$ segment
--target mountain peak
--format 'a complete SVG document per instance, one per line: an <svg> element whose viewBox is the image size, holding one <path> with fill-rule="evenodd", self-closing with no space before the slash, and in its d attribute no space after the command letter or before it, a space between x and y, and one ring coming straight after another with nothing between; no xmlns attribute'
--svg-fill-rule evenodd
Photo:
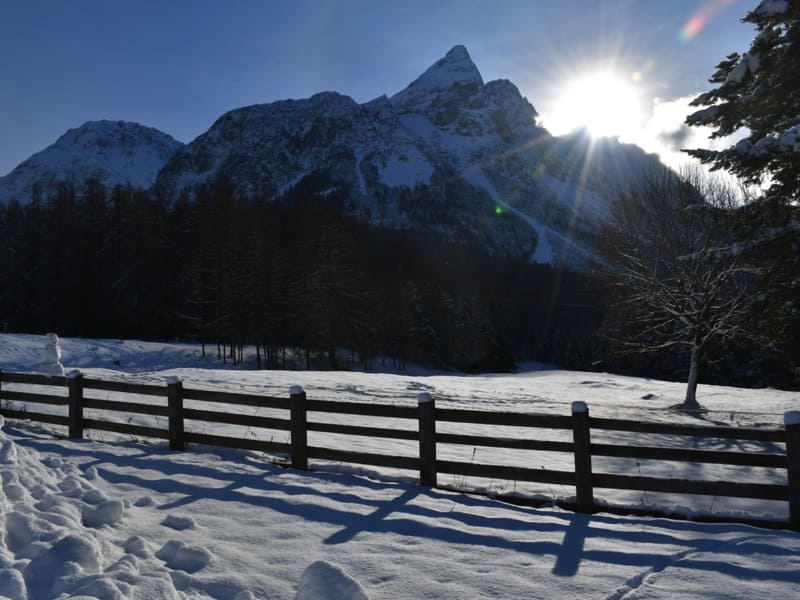
<svg viewBox="0 0 800 600"><path fill-rule="evenodd" d="M102 147L118 144L126 146L144 145L154 143L161 145L172 146L174 150L182 144L167 134L156 129L131 121L101 119L103 120L87 121L78 127L70 129L57 139L55 146L65 147L78 144Z"/></svg>
<svg viewBox="0 0 800 600"><path fill-rule="evenodd" d="M453 61L468 60L471 62L471 59L465 46L461 45L456 45L445 55L444 59Z"/></svg>
<svg viewBox="0 0 800 600"><path fill-rule="evenodd" d="M420 76L406 88L392 97L392 101L397 105L416 104L421 97L428 96L437 92L447 90L455 85L473 87L477 89L483 85L483 80L477 68L473 62L466 48L462 45L456 45L442 58L437 61Z"/></svg>
<svg viewBox="0 0 800 600"><path fill-rule="evenodd" d="M147 188L153 184L157 173L175 151L183 145L167 134L156 129L133 122L125 121L100 120L84 122L81 126L70 129L58 138L56 142L25 160L6 176L0 178L0 203L15 198L21 202L27 202L33 197L33 190L36 185L46 194L54 190L59 182L80 185L88 178L95 178L108 187L118 184L127 184Z"/></svg>

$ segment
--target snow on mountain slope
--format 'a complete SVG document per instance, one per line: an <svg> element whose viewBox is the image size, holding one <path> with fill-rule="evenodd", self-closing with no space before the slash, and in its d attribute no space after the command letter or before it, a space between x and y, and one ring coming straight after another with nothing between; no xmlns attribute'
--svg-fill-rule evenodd
<svg viewBox="0 0 800 600"><path fill-rule="evenodd" d="M394 95L391 99L394 104L403 106L420 112L424 111L438 98L439 94L447 94L459 89L479 90L483 85L483 80L477 68L472 61L465 47L458 45L453 48L442 58L424 72L421 76L400 92Z"/></svg>
<svg viewBox="0 0 800 600"><path fill-rule="evenodd" d="M539 183L551 200L563 206L578 206L581 213L587 217L604 220L609 218L609 203L604 197L581 186L575 180L562 180L544 172L539 179Z"/></svg>
<svg viewBox="0 0 800 600"><path fill-rule="evenodd" d="M463 179L477 189L485 191L496 205L523 221L535 231L537 243L530 259L534 262L565 265L579 269L597 261L589 239L597 217L607 215L607 201L586 190L575 179L563 182L544 172L544 157L556 140L535 124L536 111L511 82L500 80L484 84L463 46L457 46L405 89L391 98L398 108L400 122L410 137L433 154L445 157Z"/></svg>
<svg viewBox="0 0 800 600"><path fill-rule="evenodd" d="M35 185L48 192L61 180L81 184L86 177L97 177L103 184L128 183L147 187L152 184L166 199L226 180L239 195L291 202L295 190L327 197L334 190L349 215L378 227L429 231L445 241L483 246L489 253L584 269L598 262L595 249L598 230L615 195L657 162L657 158L614 140L594 140L582 133L555 138L537 124L537 111L510 80L484 81L464 46L455 46L402 91L361 104L349 97L329 90L308 98L242 107L222 115L207 131L185 146L157 131L131 123L100 121L68 132L52 146L29 159L0 181L0 202L13 196L29 200Z"/></svg>
<svg viewBox="0 0 800 600"><path fill-rule="evenodd" d="M417 79L390 99L400 114L411 113L425 116L437 129L428 131L435 136L448 133L471 140L473 146L534 139L546 133L534 123L537 113L534 108L512 83L506 80L492 81L484 84L481 75L463 46L456 46Z"/></svg>
<svg viewBox="0 0 800 600"><path fill-rule="evenodd" d="M118 184L149 188L154 182L157 174L171 156L182 144L163 132L130 121L89 121L80 127L69 130L52 145L28 158L10 173L0 179L0 202L15 198L24 203L31 199L35 186L44 195L53 191L58 184L63 182L81 186L90 176L109 188Z"/></svg>
<svg viewBox="0 0 800 600"><path fill-rule="evenodd" d="M537 243L531 261L582 269L599 262L594 245L599 226L607 220L609 207L618 192L631 185L639 176L660 164L654 155L648 155L637 147L623 144L614 139L595 140L587 136L554 138L536 123L537 111L507 79L484 83L464 47L456 46L415 81L391 99L397 108L399 121L409 137L430 154L449 164L470 185L487 193L494 203L521 220L536 232Z"/></svg>
<svg viewBox="0 0 800 600"><path fill-rule="evenodd" d="M313 176L328 179L347 190L347 208L358 218L385 227L435 230L447 239L483 243L493 252L522 256L529 254L532 236L541 246L536 259L549 263L554 255L545 234L549 227L539 215L499 222L494 216L497 203L523 209L522 205L534 205L544 191L533 174L539 162L536 144L550 136L535 123L536 111L511 82L503 80L485 83L464 46L456 46L411 84L390 99L384 96L360 105L348 97L329 91L304 100L290 100L232 110L218 120L207 132L177 152L158 176L157 187L169 197L189 187L211 183L224 175L241 194L289 195L293 187ZM560 252L564 255L573 254L584 262L586 252ZM472 173L482 173L477 185ZM433 206L438 214L432 218L430 210Z"/></svg>
<svg viewBox="0 0 800 600"><path fill-rule="evenodd" d="M412 148L408 155L391 154L383 166L379 167L380 181L391 188L403 185L414 187L419 184L429 183L433 174L433 167L416 148Z"/></svg>
<svg viewBox="0 0 800 600"><path fill-rule="evenodd" d="M544 224L541 220L527 214L521 209L511 205L503 199L485 175L477 169L471 169L465 173L466 179L475 186L485 190L495 201L502 211L508 211L531 227L536 233L538 242L529 260L534 263L555 265L563 264L579 269L586 264L596 263L599 259L595 256L592 250L583 246L580 242L567 234L563 234ZM583 192L574 191L575 195Z"/></svg>
<svg viewBox="0 0 800 600"><path fill-rule="evenodd" d="M212 182L221 175L230 178L239 192L248 194L271 193L286 189L314 171L332 173L338 179L354 187L357 194L366 180L364 192L378 184L377 169L392 183L396 178L392 174L400 163L418 165L408 171L409 179L401 179L406 185L427 180L434 169L425 156L405 137L398 134L393 110L390 103L377 101L360 105L350 98L335 92L324 92L303 100L288 100L231 110L216 121L208 131L177 152L158 176L157 186L168 193L174 193L194 185Z"/></svg>

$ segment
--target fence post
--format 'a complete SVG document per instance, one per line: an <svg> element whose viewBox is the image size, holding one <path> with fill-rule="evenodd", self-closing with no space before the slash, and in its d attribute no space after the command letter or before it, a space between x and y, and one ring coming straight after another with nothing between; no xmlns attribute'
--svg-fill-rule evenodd
<svg viewBox="0 0 800 600"><path fill-rule="evenodd" d="M171 376L167 378L168 417L169 437L169 446L171 450L185 450L184 430L182 383L178 377Z"/></svg>
<svg viewBox="0 0 800 600"><path fill-rule="evenodd" d="M787 466L789 509L789 522L792 529L800 532L800 411L789 411L784 414Z"/></svg>
<svg viewBox="0 0 800 600"><path fill-rule="evenodd" d="M302 387L294 385L290 389L290 408L291 430L291 466L297 469L304 470L308 470L307 427L306 394Z"/></svg>
<svg viewBox="0 0 800 600"><path fill-rule="evenodd" d="M68 437L72 439L83 439L83 377L79 370L73 370L67 374L68 396Z"/></svg>
<svg viewBox="0 0 800 600"><path fill-rule="evenodd" d="M437 483L436 450L436 436L435 403L431 395L427 393L420 393L418 397L418 405L420 464L420 484L431 487L436 487Z"/></svg>
<svg viewBox="0 0 800 600"><path fill-rule="evenodd" d="M576 481L576 511L582 513L592 513L594 509L591 462L589 414L588 407L585 402L576 401L572 403L574 454Z"/></svg>

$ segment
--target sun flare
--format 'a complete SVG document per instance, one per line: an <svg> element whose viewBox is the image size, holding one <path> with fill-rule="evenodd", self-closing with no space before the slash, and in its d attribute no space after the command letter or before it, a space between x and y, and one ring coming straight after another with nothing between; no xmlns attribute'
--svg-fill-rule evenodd
<svg viewBox="0 0 800 600"><path fill-rule="evenodd" d="M546 115L543 124L553 134L562 135L570 132L577 128L584 127L595 137L606 136L618 136L622 138L633 138L641 127L643 116L642 103L635 86L613 72L598 71L579 77L568 82L561 93L552 114Z"/></svg>

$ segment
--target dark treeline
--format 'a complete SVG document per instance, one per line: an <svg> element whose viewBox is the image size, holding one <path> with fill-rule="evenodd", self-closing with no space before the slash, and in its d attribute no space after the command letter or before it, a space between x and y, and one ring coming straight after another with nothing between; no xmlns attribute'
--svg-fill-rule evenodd
<svg viewBox="0 0 800 600"><path fill-rule="evenodd" d="M490 256L485 250L445 241L435 234L378 229L345 217L346 189L299 186L281 200L239 199L224 179L187 197L165 200L145 191L123 187L107 190L91 180L78 192L65 184L55 193L22 206L14 201L0 208L0 322L10 331L41 332L52 330L66 336L193 340L216 344L226 357L238 361L243 344L257 344L260 365L273 368L308 366L328 368L346 367L341 356L368 369L381 361L416 361L473 371L511 369L516 361L529 359L553 362L569 368L588 368L598 356L595 334L602 316L584 277L524 261Z"/></svg>

